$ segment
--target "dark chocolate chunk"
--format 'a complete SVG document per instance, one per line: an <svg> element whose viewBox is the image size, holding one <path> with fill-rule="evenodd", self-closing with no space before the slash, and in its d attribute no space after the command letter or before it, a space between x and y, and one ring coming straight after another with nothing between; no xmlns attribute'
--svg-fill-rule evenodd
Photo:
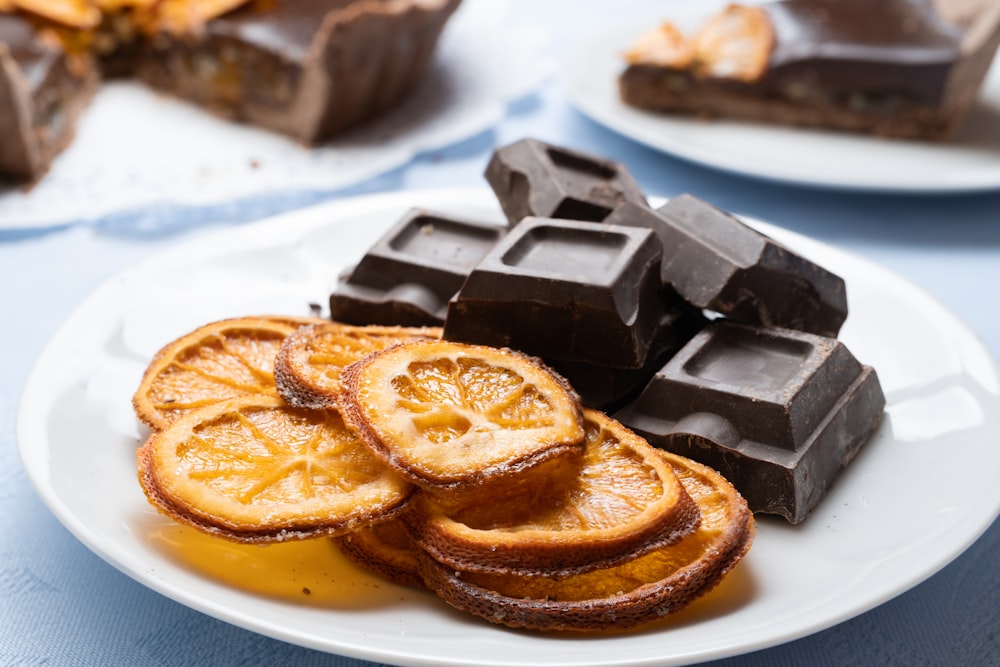
<svg viewBox="0 0 1000 667"><path fill-rule="evenodd" d="M477 265L450 304L444 330L445 339L512 348L541 357L623 368L641 368L646 362L667 306L660 296L660 244L650 230L564 220L525 218Z"/></svg>
<svg viewBox="0 0 1000 667"><path fill-rule="evenodd" d="M0 13L0 174L24 181L36 180L47 170L52 160L71 141L77 118L91 98L97 83L96 66L88 56L82 54L70 57L59 46L39 39L36 30L27 18L17 15Z"/></svg>
<svg viewBox="0 0 1000 667"><path fill-rule="evenodd" d="M614 416L653 444L694 459L717 469L740 490L754 511L781 515L794 524L803 521L819 503L841 471L873 434L881 420L885 401L875 370L860 364L843 344L835 339L784 329L755 327L719 320L702 330L655 375L639 398Z"/></svg>
<svg viewBox="0 0 1000 667"><path fill-rule="evenodd" d="M643 367L637 369L602 366L587 362L565 362L550 358L545 360L552 368L569 381L585 406L608 412L619 409L636 398L656 372L698 332L708 323L701 311L679 301L673 308L669 307L660 323L657 335Z"/></svg>
<svg viewBox="0 0 1000 667"><path fill-rule="evenodd" d="M491 250L507 231L503 225L466 220L413 208L377 242L347 276L343 277L330 297L331 316L334 320L357 325L373 324L411 326L441 325L444 321L450 299L456 294L475 265Z"/></svg>
<svg viewBox="0 0 1000 667"><path fill-rule="evenodd" d="M620 203L629 201L644 205L646 201L641 190L624 167L616 162L544 143L534 139L523 139L495 151L486 169L485 176L497 197L510 224L515 225L528 216L602 222Z"/></svg>
<svg viewBox="0 0 1000 667"><path fill-rule="evenodd" d="M796 329L828 336L836 336L848 314L846 287L841 278L801 256L725 212L691 195L682 195L672 199L655 211L634 205L624 205L609 216L607 223L649 227L657 233L663 245L662 279L692 305L714 311L743 322Z"/></svg>

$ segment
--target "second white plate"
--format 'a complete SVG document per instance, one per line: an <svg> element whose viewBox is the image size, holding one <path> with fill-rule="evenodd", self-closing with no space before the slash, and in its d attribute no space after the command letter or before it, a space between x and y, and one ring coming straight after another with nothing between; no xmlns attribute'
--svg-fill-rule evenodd
<svg viewBox="0 0 1000 667"><path fill-rule="evenodd" d="M593 120L631 139L683 159L733 173L794 184L865 191L937 194L971 192L1000 189L1000 62L995 63L982 89L981 98L954 140L944 143L892 140L868 136L723 120L707 121L692 117L652 113L625 105L618 96L617 78L624 66L623 53L637 37L660 21L669 19L693 28L712 8L683 6L670 9L669 14L614 28L582 41L571 51L562 68L562 83L573 104Z"/></svg>
<svg viewBox="0 0 1000 667"><path fill-rule="evenodd" d="M201 612L272 637L333 653L392 664L421 666L566 667L677 665L742 653L801 637L865 611L921 582L959 554L987 528L1000 510L1000 383L995 362L972 333L925 293L883 269L819 243L761 223L761 228L846 279L851 311L841 339L861 361L876 367L889 400L885 421L814 514L801 526L763 517L751 552L720 588L671 619L631 634L581 637L510 631L454 610L430 593L400 588L371 577L342 559L328 540L250 547L210 538L161 516L147 503L136 481L135 450L143 436L129 404L146 364L161 345L201 324L226 317L264 313L308 314L310 303L324 303L341 270L355 262L411 205L481 218L503 219L490 191L478 190L404 192L343 201L192 239L115 277L86 300L49 343L26 382L18 417L17 446L28 477L53 513L90 549L141 583Z"/></svg>

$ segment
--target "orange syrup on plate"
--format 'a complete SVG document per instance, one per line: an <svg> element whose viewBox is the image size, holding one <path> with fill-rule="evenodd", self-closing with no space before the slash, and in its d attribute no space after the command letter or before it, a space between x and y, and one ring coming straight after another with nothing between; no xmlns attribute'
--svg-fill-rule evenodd
<svg viewBox="0 0 1000 667"><path fill-rule="evenodd" d="M263 545L241 544L203 533L182 524L150 522L147 538L155 549L173 562L224 585L269 597L315 606L342 609L361 609L396 604L408 591L361 568L345 557L330 539L320 538Z"/></svg>

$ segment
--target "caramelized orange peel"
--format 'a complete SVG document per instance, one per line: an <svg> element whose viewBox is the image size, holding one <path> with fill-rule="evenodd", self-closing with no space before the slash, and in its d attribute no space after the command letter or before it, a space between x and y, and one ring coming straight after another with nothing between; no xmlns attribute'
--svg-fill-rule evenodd
<svg viewBox="0 0 1000 667"><path fill-rule="evenodd" d="M623 56L630 65L647 65L691 72L696 77L731 79L746 82L758 81L765 74L775 43L774 30L766 11L759 7L731 4L714 15L692 35L687 36L674 24L665 22L641 34Z"/></svg>
<svg viewBox="0 0 1000 667"><path fill-rule="evenodd" d="M719 473L687 459L660 451L604 413L583 409L568 383L537 359L514 351L441 340L438 328L354 327L310 318L261 316L223 320L205 325L163 347L151 363L133 402L138 415L155 429L136 454L139 483L149 502L164 514L199 531L236 542L258 544L329 537L350 560L396 584L431 589L451 605L494 622L517 628L582 631L626 630L675 612L715 586L742 558L753 540L754 521L744 500ZM294 407L280 397L275 382L276 358L287 349L288 364L322 387L321 395L337 399L321 408Z"/></svg>
<svg viewBox="0 0 1000 667"><path fill-rule="evenodd" d="M731 4L708 21L692 39L695 72L700 76L735 79L747 82L759 81L766 70L774 44L774 32L766 11L759 7Z"/></svg>
<svg viewBox="0 0 1000 667"><path fill-rule="evenodd" d="M662 66L677 69L685 69L691 66L694 58L694 53L692 44L674 24L665 22L647 31L640 36L625 53L625 58L630 64Z"/></svg>
<svg viewBox="0 0 1000 667"><path fill-rule="evenodd" d="M276 395L273 372L275 358L282 344L300 325L320 320L279 316L257 316L222 320L205 325L169 343L159 350L147 368L133 398L133 407L139 419L155 430L163 429L188 411L230 398L246 395Z"/></svg>
<svg viewBox="0 0 1000 667"><path fill-rule="evenodd" d="M7 5L15 9L19 9L28 14L45 20L62 27L83 30L95 29L101 22L101 12L94 2L87 0L10 0Z"/></svg>
<svg viewBox="0 0 1000 667"><path fill-rule="evenodd" d="M305 411L288 407L276 396L250 396L230 399L191 412L148 439L137 453L140 484L152 504L171 517L206 532L242 542L267 542L335 535L390 518L404 508L413 488L369 453L334 411Z"/></svg>
<svg viewBox="0 0 1000 667"><path fill-rule="evenodd" d="M12 13L20 11L52 27L87 33L98 29L106 17L114 15L128 15L136 27L150 34L163 31L179 34L188 34L198 31L209 21L250 2L252 0L0 0L0 12Z"/></svg>
<svg viewBox="0 0 1000 667"><path fill-rule="evenodd" d="M422 577L419 572L419 548L411 537L400 516L374 525L349 532L332 539L340 551L352 561L369 571L397 584L415 588L426 588Z"/></svg>
<svg viewBox="0 0 1000 667"><path fill-rule="evenodd" d="M438 561L462 571L502 572L524 575L564 575L607 567L676 542L696 528L700 513L669 465L650 444L615 421L595 410L584 412L586 432L585 445L581 455L563 458L512 479L466 494L459 500L448 498L435 499L431 494L419 493L406 520L418 544Z"/></svg>
<svg viewBox="0 0 1000 667"><path fill-rule="evenodd" d="M424 553L420 559L421 571L428 586L451 605L493 622L516 628L550 631L620 631L642 626L678 611L714 588L748 551L754 536L754 521L745 501L727 480L713 470L682 457L664 453L664 459L671 465L687 492L699 507L702 519L696 530L675 544L658 549L616 566L563 577L541 576L515 576L505 573L464 572L438 562Z"/></svg>
<svg viewBox="0 0 1000 667"><path fill-rule="evenodd" d="M518 472L581 448L584 435L581 408L577 398L563 378L550 371L537 359L512 350L442 341L416 341L397 345L369 356L343 369L339 405L345 421L386 464L421 487L444 489L479 483Z"/></svg>
<svg viewBox="0 0 1000 667"><path fill-rule="evenodd" d="M151 14L146 19L147 26L154 30L161 30L175 34L188 34L199 31L210 20L248 3L251 0L160 0L153 6Z"/></svg>
<svg viewBox="0 0 1000 667"><path fill-rule="evenodd" d="M337 397L341 390L340 376L343 368L363 358L369 354L408 340L437 339L441 338L441 329L433 327L422 328L379 326L354 326L333 322L327 322L300 328L282 344L275 361L275 378L279 394L290 404L298 407L317 408L337 407Z"/></svg>

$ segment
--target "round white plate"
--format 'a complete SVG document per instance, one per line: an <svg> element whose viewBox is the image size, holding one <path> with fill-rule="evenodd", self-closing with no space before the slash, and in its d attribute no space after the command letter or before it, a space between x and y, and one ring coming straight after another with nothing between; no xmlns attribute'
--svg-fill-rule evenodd
<svg viewBox="0 0 1000 667"><path fill-rule="evenodd" d="M623 53L638 36L661 21L670 19L690 30L713 11L696 5L671 8L669 13L608 30L584 40L572 49L562 68L562 82L573 104L591 119L627 137L680 158L714 168L753 177L803 185L870 191L938 194L982 191L1000 188L1000 62L995 62L983 87L978 105L971 112L956 138L946 143L893 140L841 132L831 132L726 120L707 121L693 117L652 113L625 105L618 96L617 78L624 66Z"/></svg>
<svg viewBox="0 0 1000 667"><path fill-rule="evenodd" d="M930 297L891 273L825 245L759 222L755 225L846 278L852 310L841 337L858 359L877 368L889 400L885 422L810 519L796 528L772 518L760 519L758 537L748 556L717 591L668 621L629 635L601 637L550 636L507 630L453 610L432 595L380 582L345 563L326 541L246 548L205 537L158 515L146 502L136 482L134 451L143 435L132 414L129 400L151 355L163 344L205 322L230 316L266 313L307 314L311 303L324 304L340 270L354 262L408 207L419 206L461 215L502 219L489 191L478 190L400 192L348 200L191 240L121 274L97 290L66 322L41 355L25 387L18 419L18 448L27 473L47 505L82 542L113 565L145 585L204 613L281 640L339 654L400 665L584 666L589 665L673 665L732 655L780 643L826 628L884 602L936 572L973 542L1000 512L1000 387L996 364L972 333Z"/></svg>

